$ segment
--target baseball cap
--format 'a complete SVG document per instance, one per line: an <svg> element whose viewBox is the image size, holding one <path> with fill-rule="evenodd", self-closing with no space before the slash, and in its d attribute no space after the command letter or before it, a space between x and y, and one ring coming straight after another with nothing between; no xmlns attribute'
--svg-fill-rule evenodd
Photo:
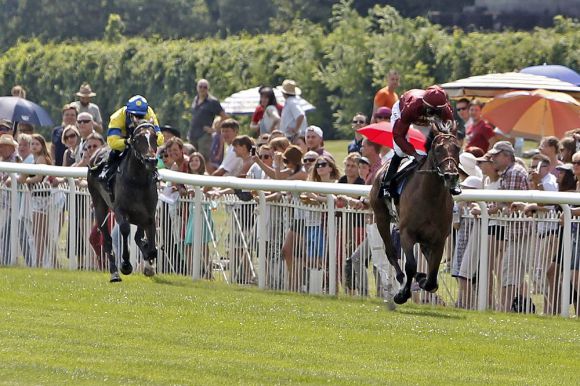
<svg viewBox="0 0 580 386"><path fill-rule="evenodd" d="M366 157L361 157L358 159L358 163L363 163L369 165L370 165L370 162L368 158Z"/></svg>
<svg viewBox="0 0 580 386"><path fill-rule="evenodd" d="M513 154L515 153L515 151L511 143L507 141L500 141L495 143L492 149L488 151L488 154L493 155L495 155L503 151L509 152Z"/></svg>
<svg viewBox="0 0 580 386"><path fill-rule="evenodd" d="M323 132L321 128L317 126L313 125L307 127L306 132L307 134L310 130L311 131L315 133L322 139L323 139Z"/></svg>

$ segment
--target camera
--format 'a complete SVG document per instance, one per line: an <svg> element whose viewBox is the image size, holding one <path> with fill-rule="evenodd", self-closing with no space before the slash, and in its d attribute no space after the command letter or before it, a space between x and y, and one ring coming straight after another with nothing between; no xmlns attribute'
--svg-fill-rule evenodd
<svg viewBox="0 0 580 386"><path fill-rule="evenodd" d="M250 154L253 156L256 156L256 147L254 146L252 146L250 150Z"/></svg>

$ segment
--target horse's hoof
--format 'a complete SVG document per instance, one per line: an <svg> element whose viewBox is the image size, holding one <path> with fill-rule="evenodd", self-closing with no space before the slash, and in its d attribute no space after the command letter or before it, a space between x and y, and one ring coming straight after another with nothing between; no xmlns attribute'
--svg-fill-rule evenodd
<svg viewBox="0 0 580 386"><path fill-rule="evenodd" d="M143 272L145 276L150 277L154 276L156 272L155 268L156 267L149 262L146 262L144 267Z"/></svg>
<svg viewBox="0 0 580 386"><path fill-rule="evenodd" d="M395 303L400 305L406 303L410 296L406 296L408 295L402 291L401 291L395 295L393 299Z"/></svg>
<svg viewBox="0 0 580 386"><path fill-rule="evenodd" d="M111 274L111 277L110 282L112 283L117 282L121 282L122 280L118 272L115 272Z"/></svg>
<svg viewBox="0 0 580 386"><path fill-rule="evenodd" d="M419 283L421 280L425 280L427 277L427 275L426 274L422 272L417 272L415 276L415 280Z"/></svg>
<svg viewBox="0 0 580 386"><path fill-rule="evenodd" d="M132 273L133 269L133 268L130 262L123 262L121 266L121 273L124 275L129 275Z"/></svg>
<svg viewBox="0 0 580 386"><path fill-rule="evenodd" d="M396 309L396 305L394 301L392 300L385 300L385 305L388 311L394 311Z"/></svg>
<svg viewBox="0 0 580 386"><path fill-rule="evenodd" d="M436 282L434 285L427 282L426 282L424 286L423 287L424 290L430 293L434 293L437 292L438 288L438 284Z"/></svg>

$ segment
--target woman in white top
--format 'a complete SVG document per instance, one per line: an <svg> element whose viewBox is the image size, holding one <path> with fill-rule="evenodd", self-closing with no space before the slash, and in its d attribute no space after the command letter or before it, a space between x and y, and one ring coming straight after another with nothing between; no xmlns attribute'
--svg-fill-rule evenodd
<svg viewBox="0 0 580 386"><path fill-rule="evenodd" d="M255 130L259 128L259 134L270 133L278 128L280 120L280 112L273 89L269 87L262 87L259 89L260 97L260 104L256 110L263 110L263 116L256 122L251 122L250 127Z"/></svg>

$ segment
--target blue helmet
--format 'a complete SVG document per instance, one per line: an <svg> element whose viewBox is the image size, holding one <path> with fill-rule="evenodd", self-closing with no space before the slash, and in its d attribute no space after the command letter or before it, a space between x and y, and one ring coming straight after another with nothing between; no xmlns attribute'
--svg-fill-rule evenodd
<svg viewBox="0 0 580 386"><path fill-rule="evenodd" d="M148 102L144 97L139 95L135 95L129 99L126 105L126 109L127 113L136 115L141 116L145 116L148 111Z"/></svg>

